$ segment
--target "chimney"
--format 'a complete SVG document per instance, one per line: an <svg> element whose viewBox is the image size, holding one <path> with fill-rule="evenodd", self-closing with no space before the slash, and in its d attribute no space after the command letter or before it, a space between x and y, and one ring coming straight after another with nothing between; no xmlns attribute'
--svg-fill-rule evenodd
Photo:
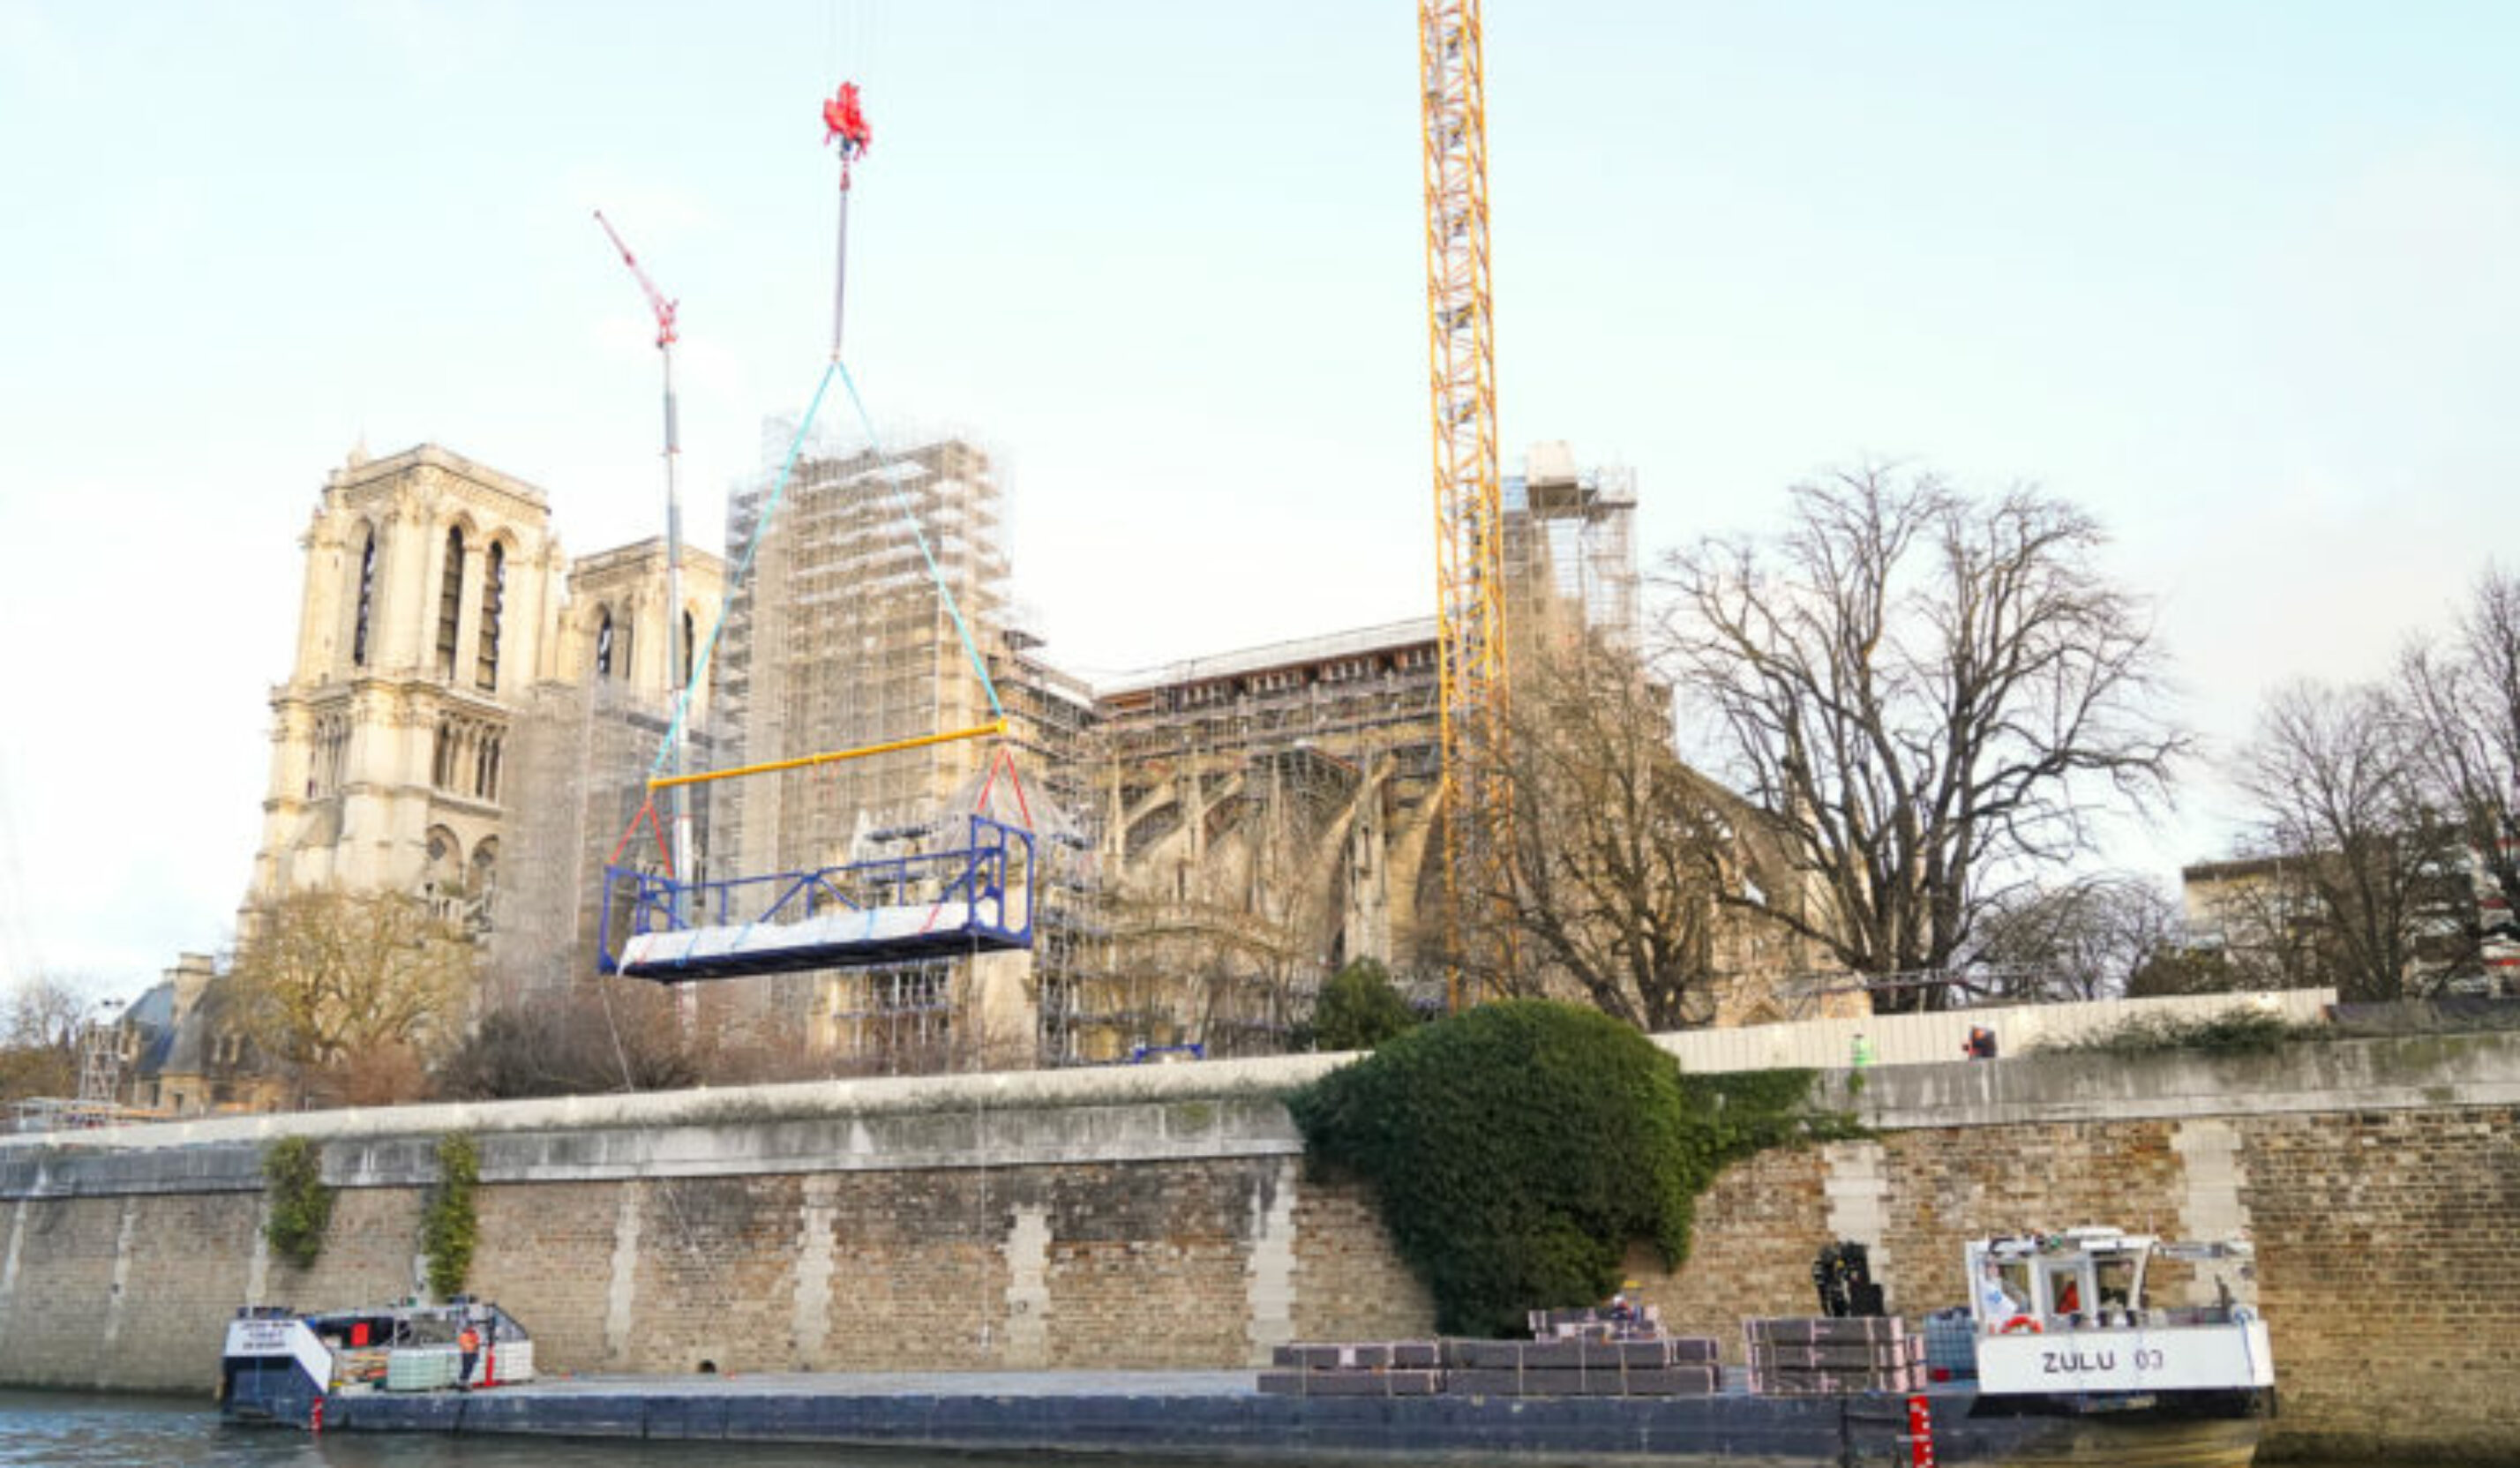
<svg viewBox="0 0 2520 1468"><path fill-rule="evenodd" d="M211 956L197 954L180 954L176 964L164 974L173 987L172 1010L169 1019L170 1027L180 1027L193 1010L216 973Z"/></svg>

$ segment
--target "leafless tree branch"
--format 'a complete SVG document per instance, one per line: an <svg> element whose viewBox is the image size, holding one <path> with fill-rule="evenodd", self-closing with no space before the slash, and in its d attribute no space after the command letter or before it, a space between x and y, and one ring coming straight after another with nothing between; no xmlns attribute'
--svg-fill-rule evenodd
<svg viewBox="0 0 2520 1468"><path fill-rule="evenodd" d="M1874 974L1944 968L1961 955L2005 872L2064 863L2092 848L2092 816L2104 805L2147 810L2165 798L2191 739L2159 714L2164 690L2155 633L2139 601L2090 566L2104 535L2083 511L2025 486L1979 504L1931 475L1864 468L1794 489L1792 525L1778 539L1715 538L1668 557L1659 586L1674 599L1663 624L1664 662L1702 726L1709 766L1787 833L1796 869L1819 897L1730 886L1722 901L1765 914L1823 945L1850 969Z"/></svg>

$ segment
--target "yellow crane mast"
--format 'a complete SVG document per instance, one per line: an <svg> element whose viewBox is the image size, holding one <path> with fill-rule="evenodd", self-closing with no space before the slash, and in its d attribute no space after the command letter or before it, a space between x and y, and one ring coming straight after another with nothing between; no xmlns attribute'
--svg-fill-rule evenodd
<svg viewBox="0 0 2520 1468"><path fill-rule="evenodd" d="M1508 899L1512 823L1507 762L1508 689L1503 535L1495 400L1481 26L1478 0L1418 0L1437 566L1441 768L1446 901L1455 943L1448 970L1448 1004L1462 1006L1463 943L1483 951L1471 956L1510 963L1509 926L1481 919Z"/></svg>

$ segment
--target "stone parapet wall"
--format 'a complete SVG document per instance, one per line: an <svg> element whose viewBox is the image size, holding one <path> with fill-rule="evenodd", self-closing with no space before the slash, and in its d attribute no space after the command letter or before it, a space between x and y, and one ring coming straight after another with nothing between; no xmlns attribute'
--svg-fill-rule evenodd
<svg viewBox="0 0 2520 1468"><path fill-rule="evenodd" d="M727 1135L753 1127L823 1118L865 1124L871 1134L855 1152L890 1147L884 1165L901 1166L908 1136L926 1127L939 1166L989 1162L1010 1135L1058 1141L1086 1156L1125 1145L1134 1156L1164 1144L1145 1129L1150 1103L1270 1101L1355 1058L1349 1054L1308 1054L1182 1064L818 1082L499 1102L456 1102L312 1113L267 1113L110 1128L68 1134L0 1134L0 1198L22 1188L20 1170L49 1157L164 1153L168 1170L237 1177L235 1146L255 1148L282 1136L304 1136L327 1143L329 1172L340 1142L400 1142L456 1132L593 1138L553 1144L583 1149L571 1161L590 1167L611 1162L628 1174L654 1167L686 1171L704 1166ZM1295 1134L1279 1111L1261 1133L1291 1149ZM888 1117L915 1131L878 1139L871 1131ZM1027 1120L1043 1113L1055 1118L1046 1129ZM1174 1119L1192 1123L1205 1114L1192 1110ZM771 1134L757 1144L775 1151L781 1143ZM957 1119L974 1131L957 1138Z"/></svg>
<svg viewBox="0 0 2520 1468"><path fill-rule="evenodd" d="M242 1303L326 1308L399 1298L415 1290L420 1215L438 1134L470 1129L481 1142L480 1239L472 1283L532 1326L545 1370L637 1372L1251 1365L1282 1340L1428 1334L1433 1310L1355 1184L1308 1175L1279 1093L1334 1061L815 1087L191 1124L0 1149L0 1384L195 1391L212 1381L221 1322ZM1701 1201L1693 1256L1675 1272L1641 1251L1632 1268L1675 1329L1716 1337L1737 1363L1742 1316L1808 1312L1813 1256L1838 1238L1866 1243L1893 1309L1912 1315L1961 1300L1959 1242L1979 1234L2100 1222L2176 1236L2237 1230L2252 1236L2285 1401L2280 1446L2507 1459L2520 1449L2520 1388L2503 1365L2520 1348L2520 1317L2498 1306L2520 1286L2520 1252L2506 1247L2520 1195L2520 1038L2319 1044L2251 1059L2031 1057L1823 1079L1877 1129L1871 1139L1764 1155L1727 1173ZM292 1129L320 1137L339 1201L321 1260L300 1272L261 1242L260 1147ZM2171 1270L2155 1286L2175 1299L2187 1281Z"/></svg>

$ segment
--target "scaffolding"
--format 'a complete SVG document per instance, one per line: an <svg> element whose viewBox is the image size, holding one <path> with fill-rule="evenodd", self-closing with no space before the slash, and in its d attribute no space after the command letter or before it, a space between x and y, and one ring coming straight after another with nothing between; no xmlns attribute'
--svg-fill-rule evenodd
<svg viewBox="0 0 2520 1468"><path fill-rule="evenodd" d="M947 591L984 645L995 644L1006 615L1008 570L998 483L985 453L961 439L941 438L887 455L810 439L749 574L734 591L717 658L717 714L737 764L764 763L979 726L994 719L987 691L964 655ZM718 869L752 872L806 870L893 857L936 821L972 771L971 750L933 743L713 787ZM960 1062L956 1018L969 1014L972 996L958 993L938 959L859 969L785 975L763 983L747 1019L758 1030L809 1035L815 1046L868 1070L921 1070ZM762 473L737 489L729 507L728 545L747 544L773 502L779 462L767 457ZM792 423L765 429L765 446L794 437Z"/></svg>
<svg viewBox="0 0 2520 1468"><path fill-rule="evenodd" d="M1506 477L1503 486L1508 622L1518 659L1525 651L1552 657L1588 637L1613 651L1633 651L1639 644L1640 576L1632 529L1637 501L1633 470L1622 467L1579 467L1566 443L1551 442L1532 446L1521 473Z"/></svg>
<svg viewBox="0 0 2520 1468"><path fill-rule="evenodd" d="M1029 1060L1044 1065L1108 1063L1145 1048L1196 1044L1209 1055L1282 1050L1296 1040L1322 979L1347 960L1372 956L1430 998L1441 989L1439 638L1432 616L1182 661L1097 687L1056 669L1011 616L999 489L984 453L948 436L884 459L827 440L809 441L773 530L732 601L715 674L715 713L728 764L763 762L982 723L986 691L963 657L937 580L964 605L1005 708L1008 746L1021 758L1037 816L1032 952L1021 978ZM922 838L970 778L969 752L941 746L715 787L712 864L719 872L791 870L889 857ZM1511 488L1507 587L1529 628L1565 624L1634 639L1633 482L1622 469L1576 470L1561 446L1543 445ZM761 980L759 1022L808 1037L840 1069L894 1073L974 1063L973 998L960 958ZM768 471L732 497L729 544L749 539L773 489ZM939 576L929 575L900 506L905 498L934 549ZM773 455L796 429L774 422L763 440Z"/></svg>
<svg viewBox="0 0 2520 1468"><path fill-rule="evenodd" d="M1110 872L1104 854L1103 826L1091 782L1102 748L1093 691L1084 681L1052 666L1039 655L1040 641L1024 630L1009 627L994 641L989 661L1009 718L1010 739L1031 773L1030 795L1043 818L1037 849L1032 960L1034 1053L1039 1065L1070 1065L1107 1058L1094 1051L1077 1016L1090 1010L1093 996L1106 987L1112 964L1112 936L1107 902Z"/></svg>
<svg viewBox="0 0 2520 1468"><path fill-rule="evenodd" d="M80 1064L77 1100L83 1106L111 1109L120 1105L127 1035L118 1024L121 1008L120 1001L112 1001L106 1002L104 1015L83 1021L77 1034Z"/></svg>

